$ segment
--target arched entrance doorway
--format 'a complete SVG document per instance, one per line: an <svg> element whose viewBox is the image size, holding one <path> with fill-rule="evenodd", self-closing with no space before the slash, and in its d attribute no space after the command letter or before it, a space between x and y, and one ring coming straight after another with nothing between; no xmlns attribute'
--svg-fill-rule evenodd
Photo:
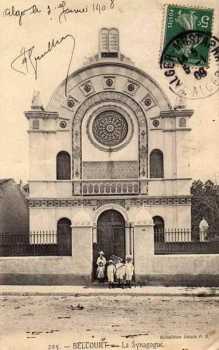
<svg viewBox="0 0 219 350"><path fill-rule="evenodd" d="M59 220L57 224L57 235L58 253L59 255L70 256L72 255L72 235L71 220L70 220L67 218L63 218Z"/></svg>
<svg viewBox="0 0 219 350"><path fill-rule="evenodd" d="M114 210L107 210L100 214L97 223L97 252L103 250L105 254L106 259L109 259L111 255L121 256L119 257L125 258L125 221L122 215L118 211Z"/></svg>

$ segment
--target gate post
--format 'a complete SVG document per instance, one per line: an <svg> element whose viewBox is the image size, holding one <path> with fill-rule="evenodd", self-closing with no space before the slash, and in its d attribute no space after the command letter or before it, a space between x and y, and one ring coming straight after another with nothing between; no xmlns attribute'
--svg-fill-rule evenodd
<svg viewBox="0 0 219 350"><path fill-rule="evenodd" d="M137 282L145 282L147 276L151 274L152 270L152 262L154 254L154 235L153 224L138 224L136 223L134 227L134 233L133 246L135 270L135 276Z"/></svg>
<svg viewBox="0 0 219 350"><path fill-rule="evenodd" d="M92 225L88 224L84 225L80 224L75 224L77 225L72 225L72 256L74 273L82 279L82 280L90 282L92 277L92 260L93 260L92 256L93 248L92 243L93 245L92 238Z"/></svg>

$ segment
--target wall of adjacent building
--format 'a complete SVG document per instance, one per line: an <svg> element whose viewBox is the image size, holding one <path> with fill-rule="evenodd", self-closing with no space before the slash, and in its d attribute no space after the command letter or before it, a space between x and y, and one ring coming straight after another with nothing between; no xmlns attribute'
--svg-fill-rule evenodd
<svg viewBox="0 0 219 350"><path fill-rule="evenodd" d="M29 232L29 215L28 204L26 198L24 194L17 183L12 179L2 179L0 182L0 233L8 233L8 234L12 233L23 234Z"/></svg>

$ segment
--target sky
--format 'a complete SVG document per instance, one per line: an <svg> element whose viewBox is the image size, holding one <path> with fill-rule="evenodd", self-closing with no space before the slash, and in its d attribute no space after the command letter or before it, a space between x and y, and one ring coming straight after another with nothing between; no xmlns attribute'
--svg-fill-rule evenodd
<svg viewBox="0 0 219 350"><path fill-rule="evenodd" d="M23 112L29 110L34 90L40 90L42 102L46 106L52 93L65 77L70 51L70 47L67 42L43 59L38 68L38 77L36 81L31 68L28 74L22 74L11 69L11 63L19 54L22 48L28 49L34 46L35 53L40 53L46 48L49 40L68 34L74 35L75 41L75 49L70 70L72 72L81 67L87 58L97 53L98 49L98 32L101 27L117 27L120 32L120 46L121 52L132 60L136 66L142 69L154 79L168 96L172 104L176 104L177 98L168 88L169 83L159 66L159 59L161 55L165 21L164 0L103 0L99 1L87 0L66 0L66 8L87 8L89 12L81 14L70 14L65 17L58 17L62 10L57 8L60 1L53 0L43 1L38 1L34 3L41 12L33 15L30 8L33 4L30 0L0 1L0 27L1 31L0 48L1 55L0 66L0 106L1 126L0 149L0 178L15 178L18 182L21 178L24 182L28 181L28 124ZM210 178L219 184L219 91L212 96L195 100L186 100L187 108L195 109L191 121L191 142L189 146L191 150L191 174L194 180L200 178L204 180ZM215 0L191 1L174 1L176 5L207 7L214 8L213 34L219 37L219 2ZM19 16L15 16L15 11L27 9L19 25Z"/></svg>

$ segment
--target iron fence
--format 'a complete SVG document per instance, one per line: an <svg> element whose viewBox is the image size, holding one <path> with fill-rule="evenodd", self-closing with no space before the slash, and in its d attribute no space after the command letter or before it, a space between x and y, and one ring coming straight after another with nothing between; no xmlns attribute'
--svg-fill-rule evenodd
<svg viewBox="0 0 219 350"><path fill-rule="evenodd" d="M161 254L159 255L166 254L219 254L219 239L218 235L214 232L209 232L206 236L204 241L201 236L199 239L193 240L192 232L188 229L167 229L169 230L157 231L154 232L154 244L155 254Z"/></svg>
<svg viewBox="0 0 219 350"><path fill-rule="evenodd" d="M32 231L29 233L11 233L7 232L3 233L0 233L0 256L45 256L66 255L70 255L70 249L66 246L66 242L62 240L58 239L57 232L52 230L48 230L44 231Z"/></svg>
<svg viewBox="0 0 219 350"><path fill-rule="evenodd" d="M33 231L25 233L9 233L11 232L0 233L0 256L68 256L72 255L71 250L71 239L63 233L51 230L42 230L40 231ZM219 254L219 237L216 233L212 232L208 236L209 238L203 241L197 240L192 240L192 234L190 230L186 229L175 229L171 230L156 231L154 233L154 251L156 255L169 254ZM130 232L130 248L134 256L134 228L132 228L132 235Z"/></svg>

